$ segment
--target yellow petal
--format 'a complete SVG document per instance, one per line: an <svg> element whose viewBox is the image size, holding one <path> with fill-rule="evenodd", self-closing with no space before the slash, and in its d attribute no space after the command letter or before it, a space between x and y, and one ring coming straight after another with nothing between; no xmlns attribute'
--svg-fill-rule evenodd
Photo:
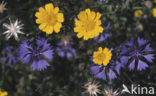
<svg viewBox="0 0 156 96"><path fill-rule="evenodd" d="M87 16L86 12L83 11L78 14L78 19L83 21L87 20Z"/></svg>
<svg viewBox="0 0 156 96"><path fill-rule="evenodd" d="M43 23L39 25L39 29L42 30L48 25L45 23Z"/></svg>
<svg viewBox="0 0 156 96"><path fill-rule="evenodd" d="M52 3L48 3L50 4L46 4L45 7L46 11L51 12L53 9L54 8Z"/></svg>
<svg viewBox="0 0 156 96"><path fill-rule="evenodd" d="M78 33L77 36L79 38L81 38L83 35L84 34Z"/></svg>
<svg viewBox="0 0 156 96"><path fill-rule="evenodd" d="M99 20L101 16L101 15L98 11L95 18L95 21Z"/></svg>
<svg viewBox="0 0 156 96"><path fill-rule="evenodd" d="M61 23L56 23L54 27L54 29L56 33L60 32L60 27L61 29L62 25Z"/></svg>
<svg viewBox="0 0 156 96"><path fill-rule="evenodd" d="M51 26L49 26L47 32L45 33L49 34L52 34L53 32L53 27Z"/></svg>
<svg viewBox="0 0 156 96"><path fill-rule="evenodd" d="M63 13L59 13L58 12L57 17L58 22L64 22L64 18Z"/></svg>
<svg viewBox="0 0 156 96"><path fill-rule="evenodd" d="M55 7L54 10L54 14L57 14L59 12L59 8L57 7Z"/></svg>

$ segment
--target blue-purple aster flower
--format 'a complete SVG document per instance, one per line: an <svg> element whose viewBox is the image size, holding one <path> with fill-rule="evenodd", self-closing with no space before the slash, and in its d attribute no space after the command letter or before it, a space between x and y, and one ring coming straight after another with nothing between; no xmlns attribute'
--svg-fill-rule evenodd
<svg viewBox="0 0 156 96"><path fill-rule="evenodd" d="M138 71L144 70L144 69L148 68L148 64L144 62L146 62L147 61L151 63L153 62L152 60L154 59L154 55L156 54L151 54L150 52L154 51L150 46L150 45L147 40L143 39L139 37L137 39L137 44L134 43L134 39L129 40L131 41L126 42L126 44L121 45L121 60L120 58L121 63L125 65L125 64L129 64L129 70L134 70L135 68L136 67Z"/></svg>
<svg viewBox="0 0 156 96"><path fill-rule="evenodd" d="M17 56L16 52L13 51L13 47L11 46L6 46L6 47L3 52L2 52L5 57L0 58L0 59L2 62L6 62L7 67L8 66L11 66L12 64L16 64L17 60L16 56Z"/></svg>
<svg viewBox="0 0 156 96"><path fill-rule="evenodd" d="M107 38L111 35L108 33L106 33L106 30L110 29L111 22L110 24L110 22L105 26L104 22L102 25L104 26L104 30L101 34L100 32L100 35L94 38L94 40L98 40L99 43L101 43L105 41L107 39L109 39Z"/></svg>
<svg viewBox="0 0 156 96"><path fill-rule="evenodd" d="M47 41L46 39L38 37L36 40L36 46L32 47L32 44L28 41L30 40L27 40L23 41L19 48L19 58L22 63L27 64L31 62L32 61L31 69L32 68L34 70L40 71L45 69L49 66L51 65L46 61L49 60L51 61L53 58L53 51L51 46Z"/></svg>
<svg viewBox="0 0 156 96"><path fill-rule="evenodd" d="M74 42L70 40L65 40L65 39L61 41L56 42L58 43L57 44L56 52L58 55L59 56L62 58L66 58L70 59L70 58L74 57L75 53L76 55L76 50L72 47L74 43Z"/></svg>
<svg viewBox="0 0 156 96"><path fill-rule="evenodd" d="M116 53L115 55L115 50L112 51L113 55L108 65L106 66L102 65L104 64L98 65L94 63L91 64L90 71L93 73L94 77L99 79L106 80L110 80L110 81L118 77L116 76L119 75L120 75L120 70L122 66L120 62L118 61L118 57Z"/></svg>

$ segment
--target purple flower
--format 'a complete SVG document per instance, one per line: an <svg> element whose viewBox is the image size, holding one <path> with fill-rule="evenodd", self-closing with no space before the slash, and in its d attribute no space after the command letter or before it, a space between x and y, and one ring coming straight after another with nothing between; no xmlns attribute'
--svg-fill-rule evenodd
<svg viewBox="0 0 156 96"><path fill-rule="evenodd" d="M74 43L74 42L70 40L71 41L65 40L61 40L63 41L58 41L57 44L56 53L57 51L58 56L62 57L60 58L65 58L65 57L69 59L70 59L76 54L76 50L72 47Z"/></svg>
<svg viewBox="0 0 156 96"><path fill-rule="evenodd" d="M99 43L101 43L105 41L107 39L109 39L107 38L111 35L105 32L105 31L109 29L111 24L110 22L105 26L104 27L104 31L98 36L94 38L94 40L98 40ZM103 25L104 25L104 24L103 23Z"/></svg>
<svg viewBox="0 0 156 96"><path fill-rule="evenodd" d="M49 60L51 61L53 58L53 51L51 45L43 38L38 37L36 40L36 46L32 47L31 42L30 44L29 40L27 40L23 41L19 48L19 58L22 63L27 64L31 62L32 61L33 61L31 67L34 70L40 71L45 69L49 66L51 65L46 61Z"/></svg>
<svg viewBox="0 0 156 96"><path fill-rule="evenodd" d="M8 66L11 66L12 64L16 64L17 60L16 55L18 55L14 52L13 51L13 47L11 46L6 46L5 51L4 49L3 54L5 57L0 58L0 59L2 62L6 62L7 67Z"/></svg>
<svg viewBox="0 0 156 96"><path fill-rule="evenodd" d="M93 73L94 77L99 79L106 80L110 80L110 81L116 78L117 78L117 74L120 75L120 70L122 66L121 64L117 59L118 57L115 53L115 51L111 51L115 54L112 56L112 60L111 58L110 63L106 66L105 67L102 63L102 65L98 65L94 63L91 64L90 71Z"/></svg>
<svg viewBox="0 0 156 96"><path fill-rule="evenodd" d="M147 59L145 60L151 63L153 62L152 60L154 59L154 55L156 54L151 54L150 52L154 51L150 46L150 45L147 40L143 39L139 37L137 39L137 43L135 46L134 39L132 39L129 41L125 43L127 44L121 45L121 53L120 51L121 56L120 60L123 65L128 64L128 62L130 62L129 66L129 70L134 70L135 68L135 66L137 66L137 70L140 71L145 69L148 68L148 64L144 62L146 61L143 60Z"/></svg>

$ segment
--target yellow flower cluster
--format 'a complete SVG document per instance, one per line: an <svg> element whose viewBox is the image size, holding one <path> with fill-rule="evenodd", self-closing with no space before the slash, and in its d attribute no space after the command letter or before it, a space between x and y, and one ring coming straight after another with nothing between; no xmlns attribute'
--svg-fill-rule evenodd
<svg viewBox="0 0 156 96"><path fill-rule="evenodd" d="M137 10L134 12L134 16L138 18L139 17L143 14L142 10Z"/></svg>
<svg viewBox="0 0 156 96"><path fill-rule="evenodd" d="M0 87L0 96L7 96L9 94L5 91L2 91Z"/></svg>
<svg viewBox="0 0 156 96"><path fill-rule="evenodd" d="M102 47L99 47L98 51L94 52L93 55L93 62L98 65L104 64L102 65L107 66L111 59L112 55L111 51L107 48L102 49Z"/></svg>
<svg viewBox="0 0 156 96"><path fill-rule="evenodd" d="M97 13L93 11L89 10L91 9L86 9L85 11L81 11L78 15L78 20L75 20L75 23L76 27L74 28L74 32L78 32L77 37L78 35L78 39L79 38L83 37L84 39L85 40L86 40L96 37L101 33L102 33L104 29L103 28L101 25L101 21L100 19L101 15L98 11Z"/></svg>
<svg viewBox="0 0 156 96"><path fill-rule="evenodd" d="M52 3L48 3L50 4L46 4L45 7L46 8L41 7L39 8L39 12L36 12L35 16L37 17L36 22L36 23L41 25L39 25L39 29L47 33L48 34L52 34L54 30L56 33L60 32L60 30L62 26L62 22L64 22L64 18L63 13L59 13L59 9L58 7L54 7Z"/></svg>

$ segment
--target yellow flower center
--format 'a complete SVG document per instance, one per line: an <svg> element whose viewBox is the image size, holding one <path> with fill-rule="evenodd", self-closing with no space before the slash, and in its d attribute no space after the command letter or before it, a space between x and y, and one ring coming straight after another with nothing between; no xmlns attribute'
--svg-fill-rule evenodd
<svg viewBox="0 0 156 96"><path fill-rule="evenodd" d="M96 52L94 52L93 57L93 62L98 65L104 64L102 65L107 66L109 63L111 59L112 55L111 51L107 48L102 49L102 47L99 47L99 50Z"/></svg>
<svg viewBox="0 0 156 96"><path fill-rule="evenodd" d="M86 30L86 31L90 31L94 29L95 27L95 22L91 20L87 20L89 21L84 22L84 26Z"/></svg>
<svg viewBox="0 0 156 96"><path fill-rule="evenodd" d="M46 22L50 23L48 24L51 25L55 25L57 21L57 18L55 14L53 13L49 14L48 13L46 20Z"/></svg>

